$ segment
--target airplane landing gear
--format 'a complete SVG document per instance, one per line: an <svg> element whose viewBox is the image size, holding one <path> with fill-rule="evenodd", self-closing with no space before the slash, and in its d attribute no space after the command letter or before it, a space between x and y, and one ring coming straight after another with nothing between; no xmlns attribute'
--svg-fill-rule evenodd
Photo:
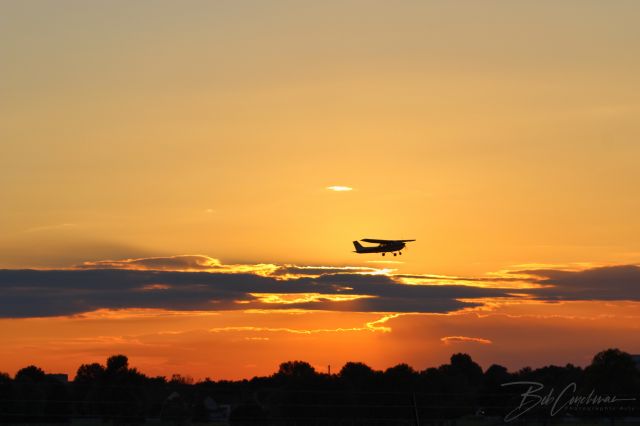
<svg viewBox="0 0 640 426"><path fill-rule="evenodd" d="M402 252L398 252L399 255L402 255Z"/></svg>
<svg viewBox="0 0 640 426"><path fill-rule="evenodd" d="M397 256L397 253L393 253L394 256Z"/></svg>
<svg viewBox="0 0 640 426"><path fill-rule="evenodd" d="M382 253L382 256L385 256L385 253Z"/></svg>

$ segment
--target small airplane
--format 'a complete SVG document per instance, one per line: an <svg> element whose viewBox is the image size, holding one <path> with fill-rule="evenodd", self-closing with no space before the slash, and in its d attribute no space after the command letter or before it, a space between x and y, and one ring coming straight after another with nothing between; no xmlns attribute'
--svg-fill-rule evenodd
<svg viewBox="0 0 640 426"><path fill-rule="evenodd" d="M398 254L402 255L401 250L405 248L407 242L411 242L416 240L393 240L371 239L361 239L360 241L377 244L379 245L375 246L364 246L359 243L359 241L353 241L355 248L355 253L363 254L364 253L381 253L383 257L388 252L393 252L394 257Z"/></svg>

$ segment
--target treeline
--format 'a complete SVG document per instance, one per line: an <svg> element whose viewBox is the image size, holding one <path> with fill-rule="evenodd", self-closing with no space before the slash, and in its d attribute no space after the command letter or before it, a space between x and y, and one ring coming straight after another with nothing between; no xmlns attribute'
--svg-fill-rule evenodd
<svg viewBox="0 0 640 426"><path fill-rule="evenodd" d="M584 368L568 364L564 366L549 366L537 369L525 368L513 373L495 363L485 371L466 354L459 353L451 356L450 363L418 372L405 363L378 372L363 363L349 362L336 374L317 373L309 363L301 361L283 362L276 373L270 376L237 381L214 381L209 379L196 383L186 377L149 377L129 366L127 356L115 355L108 358L105 365L96 363L80 365L73 381L67 383L35 366L28 366L18 371L13 378L0 372L0 423L63 423L79 418L97 419L117 424L134 424L156 419L173 424L208 421L229 416L232 425L293 419L352 419L384 422L388 420L404 420L409 424L427 424L431 421L467 417L503 417L520 405L529 385L503 385L514 382L537 382L545 387L535 395L568 398L575 395L614 396L619 400L592 404L568 404L556 417L567 415L586 417L624 417L640 415L640 371L630 355L617 349L608 349L597 354L590 365ZM525 419L550 417L550 404L540 403L525 414Z"/></svg>

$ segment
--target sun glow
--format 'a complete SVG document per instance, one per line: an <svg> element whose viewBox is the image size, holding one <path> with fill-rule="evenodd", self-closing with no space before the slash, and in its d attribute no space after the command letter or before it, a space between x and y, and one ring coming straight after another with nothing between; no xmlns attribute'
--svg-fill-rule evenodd
<svg viewBox="0 0 640 426"><path fill-rule="evenodd" d="M331 294L309 293L281 294L250 293L250 295L257 298L260 302L270 304L294 304L316 302L326 301L337 302L353 301L355 300L376 297L369 295L339 295Z"/></svg>

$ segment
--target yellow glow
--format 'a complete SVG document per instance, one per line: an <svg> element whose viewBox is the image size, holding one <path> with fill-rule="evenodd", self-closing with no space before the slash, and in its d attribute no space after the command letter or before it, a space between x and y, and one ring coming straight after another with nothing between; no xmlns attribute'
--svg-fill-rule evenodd
<svg viewBox="0 0 640 426"><path fill-rule="evenodd" d="M446 344L454 343L459 342L468 342L484 344L492 344L491 340L476 337L458 336L447 336L439 339Z"/></svg>
<svg viewBox="0 0 640 426"><path fill-rule="evenodd" d="M316 302L322 301L341 302L350 301L367 298L373 298L376 296L366 295L339 295L331 294L309 293L278 294L260 293L250 293L250 295L256 297L260 302L270 304L292 304Z"/></svg>
<svg viewBox="0 0 640 426"><path fill-rule="evenodd" d="M84 313L69 316L65 318L73 318L89 320L119 320L137 318L177 317L204 316L217 316L221 313L213 311L183 311L159 309L153 309L149 308L143 309L139 308L131 309L100 309Z"/></svg>
<svg viewBox="0 0 640 426"><path fill-rule="evenodd" d="M521 280L508 281L494 280L480 280L471 278L444 276L433 276L423 277L416 276L412 277L396 277L395 279L402 284L411 285L447 286L452 285L486 288L499 288L518 289L541 288L542 286L533 282L524 280L525 276L520 276ZM517 277L512 276L508 278L513 279ZM534 278L533 274L528 277Z"/></svg>
<svg viewBox="0 0 640 426"><path fill-rule="evenodd" d="M144 286L139 290L146 291L166 290L170 288L171 288L171 286L164 284L149 284Z"/></svg>
<svg viewBox="0 0 640 426"><path fill-rule="evenodd" d="M83 269L116 269L139 270L157 270L170 271L193 272L201 271L205 272L228 273L250 273L262 276L269 276L274 274L279 269L279 265L262 263L254 264L223 264L217 259L204 255L178 255L176 256L131 258L118 260L86 261L81 264L76 268Z"/></svg>

